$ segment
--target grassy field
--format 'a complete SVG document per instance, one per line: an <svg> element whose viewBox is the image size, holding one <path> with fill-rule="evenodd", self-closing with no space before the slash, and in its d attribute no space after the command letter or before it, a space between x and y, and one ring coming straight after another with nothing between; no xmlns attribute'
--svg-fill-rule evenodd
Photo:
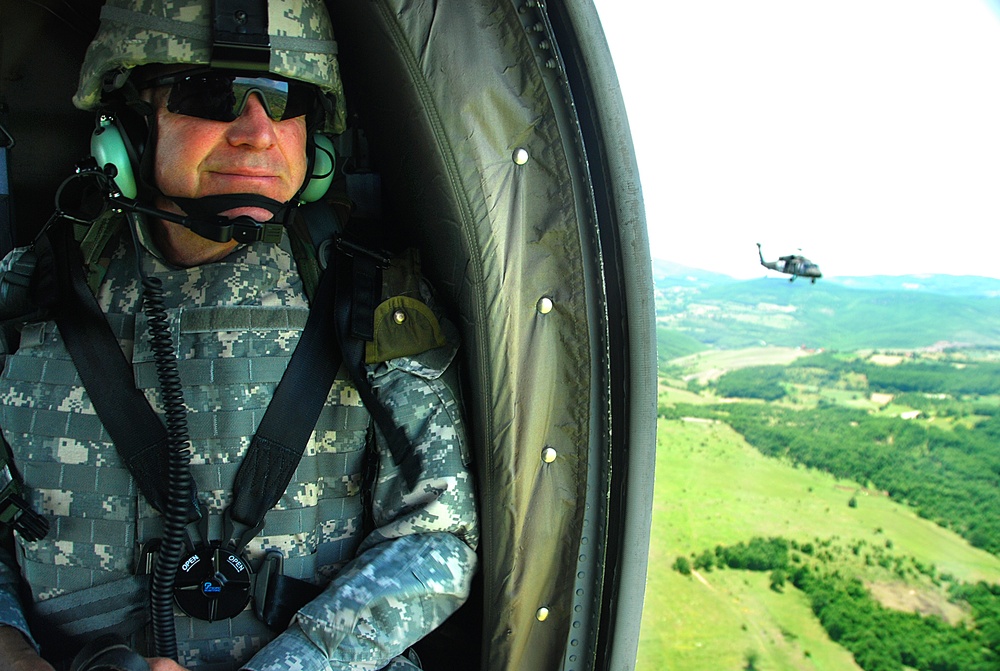
<svg viewBox="0 0 1000 671"><path fill-rule="evenodd" d="M637 667L640 671L790 670L857 670L850 654L829 640L814 618L803 595L789 585L782 594L769 590L767 574L725 570L684 577L671 568L676 557L761 536L781 536L791 540L833 539L837 548L863 540L868 547L890 548L894 556L911 557L967 582L981 580L1000 584L1000 560L879 495L867 495L854 483L761 456L726 425L717 422L661 421L658 430L657 472L649 571ZM866 567L846 553L839 561L865 579L884 602L901 606L920 605L924 612L937 612L952 620L962 617L929 580L901 580L883 569ZM857 508L847 505L851 496L857 496Z"/></svg>
<svg viewBox="0 0 1000 671"><path fill-rule="evenodd" d="M701 352L670 361L670 365L688 370L693 378L703 383L716 378L727 371L751 366L780 365L787 364L801 357L807 355L811 352L797 348L777 347L760 347L735 350L717 350Z"/></svg>

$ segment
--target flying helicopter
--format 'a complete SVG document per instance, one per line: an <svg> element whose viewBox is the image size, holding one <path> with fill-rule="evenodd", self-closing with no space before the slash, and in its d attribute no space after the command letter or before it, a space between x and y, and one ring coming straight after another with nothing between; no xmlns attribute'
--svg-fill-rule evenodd
<svg viewBox="0 0 1000 671"><path fill-rule="evenodd" d="M460 667L488 671L581 671L634 668L647 568L655 459L656 397L655 313L649 249L634 149L610 53L592 0L471 0L459 3L328 0L353 127L337 143L339 179L364 186L377 181L386 241L419 249L424 271L462 334L462 383L479 491L482 533L480 570L469 602L419 649L427 670ZM87 152L96 121L70 105L84 50L97 27L102 0L0 2L0 198L0 253L31 241L50 213L57 186Z"/></svg>
<svg viewBox="0 0 1000 671"><path fill-rule="evenodd" d="M811 279L811 283L815 283L818 278L823 276L818 265L801 255L788 255L780 256L777 261L769 262L765 260L762 253L761 244L757 243L760 260L760 264L766 268L791 275L788 281L794 281L796 277L806 277Z"/></svg>

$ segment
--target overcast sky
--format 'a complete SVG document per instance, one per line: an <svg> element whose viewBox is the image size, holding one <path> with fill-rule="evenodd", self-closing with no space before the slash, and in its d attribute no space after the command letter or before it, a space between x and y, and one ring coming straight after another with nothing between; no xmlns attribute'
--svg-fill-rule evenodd
<svg viewBox="0 0 1000 671"><path fill-rule="evenodd" d="M763 243L766 257L802 251L830 276L937 273L1000 276L1000 20L996 0L670 0L595 0L616 64L639 162L653 256L738 277L755 277L767 272L758 265L756 242Z"/></svg>

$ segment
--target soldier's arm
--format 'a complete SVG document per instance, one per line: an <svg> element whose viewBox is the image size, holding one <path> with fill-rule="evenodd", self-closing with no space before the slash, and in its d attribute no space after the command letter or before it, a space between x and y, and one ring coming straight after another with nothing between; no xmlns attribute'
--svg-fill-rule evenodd
<svg viewBox="0 0 1000 671"><path fill-rule="evenodd" d="M0 671L54 671L52 666L38 655L34 648L25 638L21 631L13 627L5 625L0 625Z"/></svg>
<svg viewBox="0 0 1000 671"><path fill-rule="evenodd" d="M20 575L7 548L7 542L0 545L0 671L53 671L52 667L40 657L29 638L28 627L18 593ZM4 531L7 540L12 540L9 531Z"/></svg>
<svg viewBox="0 0 1000 671"><path fill-rule="evenodd" d="M0 671L52 671L52 667L39 656L31 639L23 608L19 596L20 574L10 552L10 547L13 543L12 532L0 526L4 537L0 545Z"/></svg>
<svg viewBox="0 0 1000 671"><path fill-rule="evenodd" d="M375 488L373 511L376 529L363 541L359 554L317 599L303 607L286 631L266 647L246 666L254 671L273 671L293 669L378 669L442 623L466 600L476 565L477 523L473 482L468 467L466 439L456 398L441 378L445 366L429 365L426 359L393 360L376 369L373 377L376 393L388 407L397 425L404 426L421 461L421 471L414 488L409 490L387 450L380 451L380 470Z"/></svg>

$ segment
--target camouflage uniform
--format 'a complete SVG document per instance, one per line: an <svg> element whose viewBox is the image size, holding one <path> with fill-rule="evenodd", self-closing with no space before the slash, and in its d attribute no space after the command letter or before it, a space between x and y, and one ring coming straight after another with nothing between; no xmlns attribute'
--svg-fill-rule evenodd
<svg viewBox="0 0 1000 671"><path fill-rule="evenodd" d="M408 490L387 450L379 449L372 498L373 531L362 529L362 474L369 418L353 385L340 373L291 483L246 551L252 563L272 548L285 556L285 574L329 587L299 611L286 631L276 636L247 609L231 620L209 623L175 612L181 664L193 670L235 669L276 670L414 668L402 655L408 646L437 626L466 599L476 562L477 526L466 441L457 402L441 378L455 353L449 344L412 357L393 359L367 368L375 391L421 454L423 469L414 490ZM29 633L16 593L22 577L35 603L128 576L141 543L160 535L160 517L140 495L98 419L53 322L26 326L19 351L6 359L0 387L0 424L31 494L31 503L52 521L49 537L33 543L18 538L16 561L0 562L0 622ZM210 538L220 537L220 514L231 500L232 482L252 434L298 340L308 308L286 237L280 245L256 244L242 246L220 262L187 269L172 268L145 250L140 258L146 273L162 280L187 408L192 446L192 472L211 521ZM133 366L136 382L156 410L161 410L140 301L132 244L120 242L96 296Z"/></svg>

